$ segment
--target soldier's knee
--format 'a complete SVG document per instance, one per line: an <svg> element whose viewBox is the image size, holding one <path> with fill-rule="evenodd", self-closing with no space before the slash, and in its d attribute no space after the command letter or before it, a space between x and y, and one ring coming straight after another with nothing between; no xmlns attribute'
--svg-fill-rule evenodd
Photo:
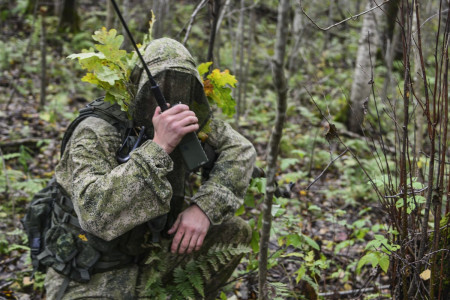
<svg viewBox="0 0 450 300"><path fill-rule="evenodd" d="M232 229L230 230L232 233L233 243L238 244L243 244L247 245L251 243L250 242L252 237L252 232L251 228L246 221L238 217L234 217L229 220L225 223Z"/></svg>

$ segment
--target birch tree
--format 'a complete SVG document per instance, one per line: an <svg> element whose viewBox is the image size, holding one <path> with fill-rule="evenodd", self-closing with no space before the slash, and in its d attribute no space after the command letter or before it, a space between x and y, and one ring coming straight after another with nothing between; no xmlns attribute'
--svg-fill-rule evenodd
<svg viewBox="0 0 450 300"><path fill-rule="evenodd" d="M357 54L354 74L350 97L350 101L351 109L349 110L348 121L348 129L353 132L361 132L361 125L364 118L364 107L368 101L371 90L372 70L375 60L375 56L376 50L379 45L379 34L377 30L377 20L379 17L381 10L380 8L373 10L364 15ZM372 0L368 0L366 6L366 10L378 5Z"/></svg>

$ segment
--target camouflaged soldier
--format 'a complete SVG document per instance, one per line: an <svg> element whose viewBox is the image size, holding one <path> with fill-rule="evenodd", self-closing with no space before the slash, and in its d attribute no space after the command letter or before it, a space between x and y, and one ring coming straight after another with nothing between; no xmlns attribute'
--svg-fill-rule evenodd
<svg viewBox="0 0 450 300"><path fill-rule="evenodd" d="M63 210L60 214L65 221L63 225L55 220L49 242L55 241L60 261L66 261L61 265L56 264L47 271L45 283L48 299L126 299L143 298L142 287L151 274L151 268L143 262L149 260L149 245L158 233L157 225L163 223L160 242L169 257L187 256L183 261L204 255L209 248L218 243L237 245L249 243L251 236L250 227L242 220L233 216L235 211L242 203L251 174L255 158L255 150L251 144L224 122L211 118L211 114L193 58L181 44L171 39L159 39L151 42L146 49L144 57L153 75L160 86L171 108L161 113L148 89L147 78L142 74L138 87L139 93L130 109L135 127L145 126L149 139L131 153L129 161L122 164L117 163L116 153L122 142L121 134L114 126L100 118L89 117L77 126L68 142L55 174L56 180L72 200L62 204ZM186 203L184 196L185 169L177 145L185 134L199 130L204 126L209 126L206 143L214 149L216 160L209 170L196 194ZM218 272L211 270L213 277L204 283L206 298L214 298L218 290L227 280L239 262L241 256L236 256L223 264ZM61 274L69 264L86 280L73 280Z"/></svg>

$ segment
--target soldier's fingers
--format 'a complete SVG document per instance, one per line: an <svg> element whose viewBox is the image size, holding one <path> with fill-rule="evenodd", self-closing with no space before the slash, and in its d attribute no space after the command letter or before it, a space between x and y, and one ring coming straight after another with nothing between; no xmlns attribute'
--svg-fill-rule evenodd
<svg viewBox="0 0 450 300"><path fill-rule="evenodd" d="M183 238L184 232L177 231L177 232L172 242L171 248L171 252L174 253L176 253L178 249L181 239Z"/></svg>
<svg viewBox="0 0 450 300"><path fill-rule="evenodd" d="M181 221L181 219L180 215L179 215L176 220L172 227L168 230L168 234L173 234L178 228Z"/></svg>
<svg viewBox="0 0 450 300"><path fill-rule="evenodd" d="M178 252L180 254L186 253L185 252L188 247L191 240L192 235L186 232L183 237L183 239L179 247Z"/></svg>
<svg viewBox="0 0 450 300"><path fill-rule="evenodd" d="M197 249L197 246L196 245L198 242L199 235L197 234L195 234L191 237L189 245L187 249L187 253L191 253L192 251Z"/></svg>
<svg viewBox="0 0 450 300"><path fill-rule="evenodd" d="M164 110L164 114L170 115L174 115L180 113L180 112L189 110L189 106L188 106L184 104L178 104L165 111Z"/></svg>
<svg viewBox="0 0 450 300"><path fill-rule="evenodd" d="M193 116L188 116L179 120L177 123L177 125L184 127L189 125L192 124L196 124L198 123L198 119L195 115Z"/></svg>
<svg viewBox="0 0 450 300"><path fill-rule="evenodd" d="M197 240L196 246L195 247L195 251L199 251L203 244L205 236L206 236L206 233L202 234L200 234Z"/></svg>

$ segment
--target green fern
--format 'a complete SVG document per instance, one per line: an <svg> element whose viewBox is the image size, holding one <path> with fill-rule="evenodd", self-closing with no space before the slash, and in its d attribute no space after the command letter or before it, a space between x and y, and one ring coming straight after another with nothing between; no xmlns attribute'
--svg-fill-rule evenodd
<svg viewBox="0 0 450 300"><path fill-rule="evenodd" d="M171 283L165 283L162 276L167 274L167 266L171 264L170 257L175 258L162 250L162 247L155 247L146 262L152 268L150 277L146 283L144 289L144 294L152 299L165 299L168 297L172 299L196 299L199 294L204 299L204 282L211 279L211 272L212 268L216 272L235 256L250 252L250 248L244 245L217 244L210 248L206 254L201 256L196 259L190 259L184 266L180 265L176 266L169 274L172 278Z"/></svg>
<svg viewBox="0 0 450 300"><path fill-rule="evenodd" d="M195 260L192 260L187 264L185 269L187 274L189 274L188 278L190 283L201 296L204 297L204 291L203 280L201 270L199 264L198 266Z"/></svg>
<svg viewBox="0 0 450 300"><path fill-rule="evenodd" d="M268 282L268 284L272 291L272 295L273 299L285 299L290 296L291 296L291 292L285 283L279 282Z"/></svg>

